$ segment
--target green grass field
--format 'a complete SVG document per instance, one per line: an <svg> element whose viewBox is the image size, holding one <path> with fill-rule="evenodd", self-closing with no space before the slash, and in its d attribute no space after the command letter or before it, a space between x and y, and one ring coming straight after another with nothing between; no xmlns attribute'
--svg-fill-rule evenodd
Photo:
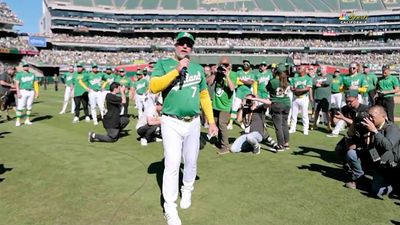
<svg viewBox="0 0 400 225"><path fill-rule="evenodd" d="M33 109L34 117L32 126L14 127L14 121L1 123L0 130L6 136L1 139L0 163L6 168L1 170L0 195L0 212L1 224L14 225L133 225L157 225L165 224L160 203L160 187L163 169L163 153L161 143L152 143L145 147L140 147L134 127L137 121L132 120L128 127L130 135L113 144L97 143L87 143L87 133L91 130L104 133L102 126L94 127L92 123L71 124L72 114L58 115L61 105L63 91L55 92L51 89L42 92ZM256 225L272 224L276 225L343 224L400 224L400 208L398 200L389 199L379 200L366 196L364 191L347 189L342 186L346 177L336 159L333 149L339 138L328 139L322 131L311 131L309 136L304 136L299 132L291 136L291 150L276 154L263 150L260 156L249 153L230 154L222 156L217 155L214 148L208 144L200 153L197 180L190 210L178 210L184 225ZM237 137L240 130L236 128L231 133L232 138ZM274 136L274 131L269 126L268 131Z"/></svg>

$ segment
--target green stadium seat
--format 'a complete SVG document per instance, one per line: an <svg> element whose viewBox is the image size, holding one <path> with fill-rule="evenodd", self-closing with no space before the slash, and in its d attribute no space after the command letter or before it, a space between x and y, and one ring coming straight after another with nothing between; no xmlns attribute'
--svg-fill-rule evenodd
<svg viewBox="0 0 400 225"><path fill-rule="evenodd" d="M322 1L326 4L334 11L339 12L340 10L340 6L338 0L320 0Z"/></svg>
<svg viewBox="0 0 400 225"><path fill-rule="evenodd" d="M316 11L325 12L332 12L333 9L330 8L330 4L329 6L325 1L321 0L309 0L310 3L313 4L316 9Z"/></svg>
<svg viewBox="0 0 400 225"><path fill-rule="evenodd" d="M97 6L102 5L109 6L113 6L113 4L111 0L95 0L96 7Z"/></svg>
<svg viewBox="0 0 400 225"><path fill-rule="evenodd" d="M159 0L147 0L143 1L141 7L142 5L143 9L157 9L159 2Z"/></svg>
<svg viewBox="0 0 400 225"><path fill-rule="evenodd" d="M180 2L180 7L181 7L187 10L194 10L198 9L198 4L197 0L186 0L182 1L182 0Z"/></svg>
<svg viewBox="0 0 400 225"><path fill-rule="evenodd" d="M363 10L368 11L380 10L384 10L385 8L381 0L361 0L362 5L363 9Z"/></svg>
<svg viewBox="0 0 400 225"><path fill-rule="evenodd" d="M125 1L126 0L114 0L115 6L118 8L122 7Z"/></svg>
<svg viewBox="0 0 400 225"><path fill-rule="evenodd" d="M138 7L140 0L128 0L125 5L126 9L134 9Z"/></svg>
<svg viewBox="0 0 400 225"><path fill-rule="evenodd" d="M275 6L272 0L255 0L259 8L264 11L275 11Z"/></svg>
<svg viewBox="0 0 400 225"><path fill-rule="evenodd" d="M170 10L176 10L178 7L178 0L162 0L161 3L161 7L163 7L163 9Z"/></svg>
<svg viewBox="0 0 400 225"><path fill-rule="evenodd" d="M396 8L400 7L400 0L382 0L384 4L386 7L387 8Z"/></svg>
<svg viewBox="0 0 400 225"><path fill-rule="evenodd" d="M281 11L295 11L295 9L293 5L288 1L290 0L274 0L277 4Z"/></svg>
<svg viewBox="0 0 400 225"><path fill-rule="evenodd" d="M341 10L361 10L361 5L359 1L360 0L340 0L340 6Z"/></svg>
<svg viewBox="0 0 400 225"><path fill-rule="evenodd" d="M73 0L73 4L79 6L95 7L93 5L93 4L92 0Z"/></svg>
<svg viewBox="0 0 400 225"><path fill-rule="evenodd" d="M298 9L302 11L309 12L315 11L312 5L305 0L291 0L291 1L296 7Z"/></svg>

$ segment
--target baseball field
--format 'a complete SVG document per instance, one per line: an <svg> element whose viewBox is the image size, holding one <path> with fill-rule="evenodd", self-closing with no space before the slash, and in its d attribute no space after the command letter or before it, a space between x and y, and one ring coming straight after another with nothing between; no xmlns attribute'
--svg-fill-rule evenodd
<svg viewBox="0 0 400 225"><path fill-rule="evenodd" d="M165 224L162 212L160 191L163 169L163 152L161 143L151 143L146 147L142 147L137 139L135 128L136 120L131 119L128 129L128 135L123 137L116 143L111 144L97 143L87 143L87 131L105 132L103 128L83 121L77 124L72 124L72 114L58 115L61 108L63 90L56 92L50 88L42 91L33 108L33 125L16 127L14 121L0 123L0 131L4 136L0 141L0 216L1 224L8 225L155 225ZM183 224L194 225L273 225L347 224L400 224L400 200L387 198L381 200L370 197L365 190L352 190L342 187L347 178L335 155L334 147L339 138L328 138L322 129L317 131L310 131L310 135L304 136L300 131L291 136L291 149L275 154L264 149L260 155L248 153L217 155L215 149L208 143L200 153L197 179L190 209L179 211ZM239 135L240 129L237 127L230 133L232 142ZM268 130L271 135L275 136L273 129L269 125ZM400 115L398 104L396 115Z"/></svg>

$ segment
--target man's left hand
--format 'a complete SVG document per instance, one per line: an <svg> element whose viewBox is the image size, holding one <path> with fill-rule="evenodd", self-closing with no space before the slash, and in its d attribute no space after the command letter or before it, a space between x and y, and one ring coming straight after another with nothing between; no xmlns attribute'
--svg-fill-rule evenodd
<svg viewBox="0 0 400 225"><path fill-rule="evenodd" d="M368 118L364 118L364 122L360 122L371 132L376 132L377 130L377 129L372 121Z"/></svg>

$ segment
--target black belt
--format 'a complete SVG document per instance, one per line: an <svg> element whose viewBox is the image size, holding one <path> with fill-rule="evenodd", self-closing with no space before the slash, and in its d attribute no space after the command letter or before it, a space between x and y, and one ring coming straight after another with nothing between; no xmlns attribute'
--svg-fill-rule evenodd
<svg viewBox="0 0 400 225"><path fill-rule="evenodd" d="M23 89L21 90L31 91L34 89Z"/></svg>
<svg viewBox="0 0 400 225"><path fill-rule="evenodd" d="M339 93L341 92L332 92L330 93L335 94Z"/></svg>
<svg viewBox="0 0 400 225"><path fill-rule="evenodd" d="M186 116L182 117L174 115L167 114L163 113L163 115L173 118L184 121L185 122L190 122L197 118L199 116L198 114L193 116Z"/></svg>

